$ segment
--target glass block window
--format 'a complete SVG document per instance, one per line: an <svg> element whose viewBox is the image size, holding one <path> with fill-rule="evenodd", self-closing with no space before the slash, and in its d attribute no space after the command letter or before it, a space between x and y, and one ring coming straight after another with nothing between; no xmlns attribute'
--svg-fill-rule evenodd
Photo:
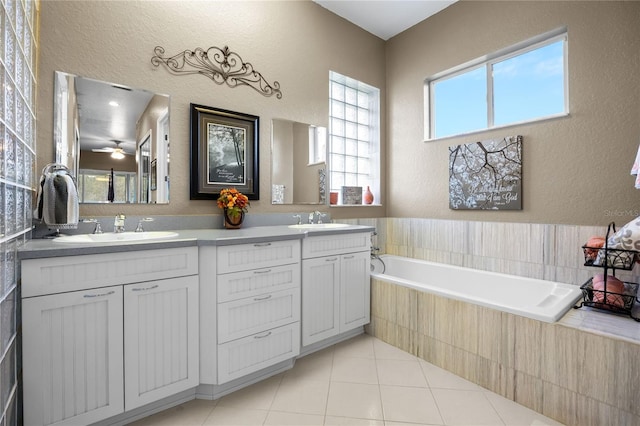
<svg viewBox="0 0 640 426"><path fill-rule="evenodd" d="M32 219L32 203L35 191L34 173L35 157L35 111L37 38L38 28L38 2L29 0L0 0L0 82L4 89L0 93L0 425L13 426L19 423L19 365L18 340L19 319L18 308L19 290L17 286L18 270L17 249L29 239Z"/></svg>
<svg viewBox="0 0 640 426"><path fill-rule="evenodd" d="M379 146L380 142L380 93L379 89L338 73L330 71L330 79L329 170L330 190L341 194L342 186L353 186L363 188L363 193L368 185L374 194L376 204L380 204L380 180L379 176L380 164Z"/></svg>

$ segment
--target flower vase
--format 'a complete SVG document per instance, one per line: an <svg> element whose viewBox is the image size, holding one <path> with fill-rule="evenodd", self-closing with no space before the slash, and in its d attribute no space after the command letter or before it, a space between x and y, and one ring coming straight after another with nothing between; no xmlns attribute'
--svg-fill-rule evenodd
<svg viewBox="0 0 640 426"><path fill-rule="evenodd" d="M238 214L233 215L229 214L228 209L223 209L224 225L225 229L237 229L241 228L244 218L244 212L242 211Z"/></svg>
<svg viewBox="0 0 640 426"><path fill-rule="evenodd" d="M363 199L364 203L365 204L369 205L373 203L374 199L374 196L372 192L371 191L369 186L367 186L366 190L363 195Z"/></svg>

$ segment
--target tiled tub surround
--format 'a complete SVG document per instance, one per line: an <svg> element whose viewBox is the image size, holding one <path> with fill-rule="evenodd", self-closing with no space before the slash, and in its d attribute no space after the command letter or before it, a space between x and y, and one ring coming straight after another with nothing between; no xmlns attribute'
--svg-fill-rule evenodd
<svg viewBox="0 0 640 426"><path fill-rule="evenodd" d="M367 329L369 334L503 396L568 425L603 425L640 424L640 405L636 404L640 389L640 344L596 334L558 323L550 324L419 291L372 278L372 296L371 322Z"/></svg>
<svg viewBox="0 0 640 426"><path fill-rule="evenodd" d="M640 424L640 406L637 402L640 392L640 324L629 318L587 308L570 310L559 323L550 324L373 280L371 295L371 323L366 330L370 334L517 402L569 425L601 425ZM344 221L376 226L375 244L385 253L504 273L567 283L579 286L601 269L585 267L581 247L592 235L605 235L607 227L490 222L481 222L412 218L384 218ZM633 272L617 271L618 278L639 282L637 267ZM634 217L613 217L619 229ZM640 317L640 309L636 305L635 314Z"/></svg>
<svg viewBox="0 0 640 426"><path fill-rule="evenodd" d="M640 406L636 403L640 390L640 334L636 331L640 325L633 320L587 309L571 310L560 323L550 324L378 281L372 280L371 323L366 330L376 337L530 408L570 425L640 424ZM582 226L453 221L430 219L397 219L360 220L356 223L375 224L378 234L374 243L387 253L500 272L580 285L599 270L583 266L582 245L593 235L603 235L607 228ZM636 273L618 273L619 278L637 280Z"/></svg>

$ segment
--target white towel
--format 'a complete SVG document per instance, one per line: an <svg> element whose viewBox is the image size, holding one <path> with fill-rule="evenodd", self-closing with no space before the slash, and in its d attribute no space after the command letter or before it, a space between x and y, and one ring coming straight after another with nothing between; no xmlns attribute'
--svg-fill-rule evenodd
<svg viewBox="0 0 640 426"><path fill-rule="evenodd" d="M631 175L636 175L635 186L636 189L640 189L640 172L639 174L640 168L640 148L639 146L638 152L636 156L636 158L631 170Z"/></svg>
<svg viewBox="0 0 640 426"><path fill-rule="evenodd" d="M65 166L53 163L46 166L43 170L38 189L37 203L37 207L34 213L35 218L42 221L50 227L54 227L58 229L73 229L77 228L79 217L79 213L78 196L75 181L69 170Z"/></svg>

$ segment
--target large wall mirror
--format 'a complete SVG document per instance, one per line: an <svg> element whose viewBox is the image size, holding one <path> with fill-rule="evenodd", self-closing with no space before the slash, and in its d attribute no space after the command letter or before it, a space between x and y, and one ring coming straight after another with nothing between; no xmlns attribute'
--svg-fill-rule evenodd
<svg viewBox="0 0 640 426"><path fill-rule="evenodd" d="M169 118L170 100L169 96L56 71L54 88L54 128L55 162L66 165L77 178L80 203L152 203L165 204L169 202L169 169L170 161ZM114 200L109 200L109 185L114 188Z"/></svg>
<svg viewBox="0 0 640 426"><path fill-rule="evenodd" d="M326 157L327 135L326 128L310 124L281 119L272 119L272 126L271 164L272 204L326 204Z"/></svg>

